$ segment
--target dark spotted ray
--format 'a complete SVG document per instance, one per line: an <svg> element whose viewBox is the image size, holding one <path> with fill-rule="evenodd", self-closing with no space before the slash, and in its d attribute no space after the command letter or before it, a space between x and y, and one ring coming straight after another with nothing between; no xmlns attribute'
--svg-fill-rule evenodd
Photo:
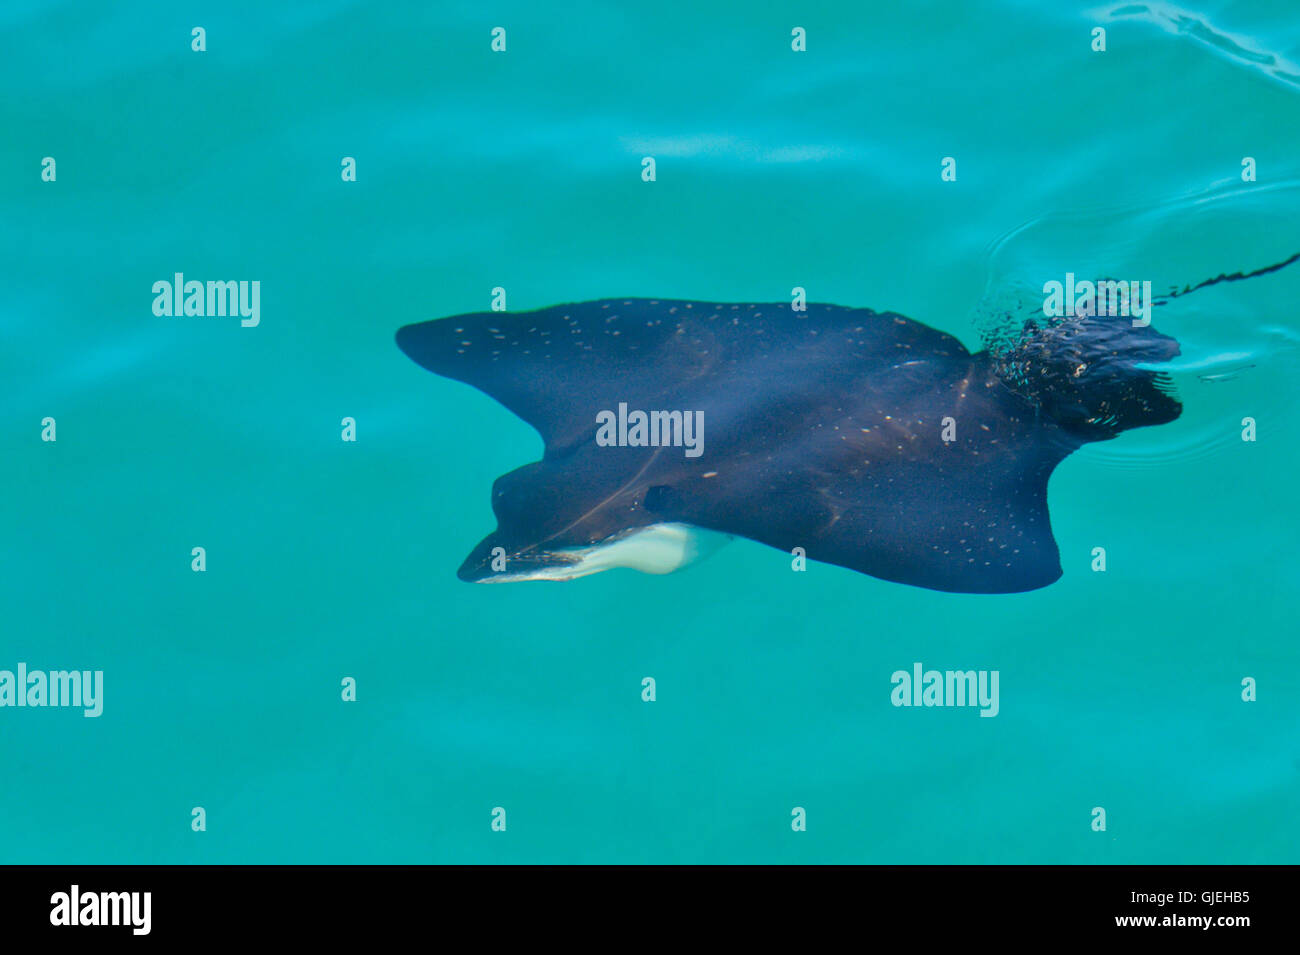
<svg viewBox="0 0 1300 955"><path fill-rule="evenodd" d="M972 354L954 337L897 314L816 303L797 313L787 304L711 304L691 301L615 299L556 306L525 313L475 313L402 327L396 342L418 365L480 388L537 429L545 443L544 457L497 479L491 497L499 527L473 550L458 573L465 580L565 579L621 565L663 573L691 559L697 530L744 537L888 580L944 591L997 593L1033 590L1053 582L1062 574L1045 500L1053 468L1083 443L1111 438L1128 428L1173 421L1182 411L1164 376L1138 366L1178 355L1176 341L1124 318L1092 317L1026 327L1012 347ZM606 446L597 440L601 412L616 413L620 405L632 410L700 413L703 439L698 457L687 454L678 432L665 429L661 446Z"/></svg>

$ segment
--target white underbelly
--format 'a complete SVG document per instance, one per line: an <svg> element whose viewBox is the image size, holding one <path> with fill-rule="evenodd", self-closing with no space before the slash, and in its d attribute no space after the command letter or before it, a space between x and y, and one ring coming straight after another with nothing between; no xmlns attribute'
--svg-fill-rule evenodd
<svg viewBox="0 0 1300 955"><path fill-rule="evenodd" d="M568 580L618 568L627 568L658 575L668 574L706 557L731 539L733 535L702 529L685 523L664 523L638 528L617 538L584 548L567 549L561 552L570 560L547 567L533 568L512 575L508 565L504 572L485 578L479 582L509 582L529 580Z"/></svg>

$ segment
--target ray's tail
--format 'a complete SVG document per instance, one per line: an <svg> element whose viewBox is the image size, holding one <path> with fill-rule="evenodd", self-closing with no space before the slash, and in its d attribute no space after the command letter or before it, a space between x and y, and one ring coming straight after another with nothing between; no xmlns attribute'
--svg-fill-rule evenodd
<svg viewBox="0 0 1300 955"><path fill-rule="evenodd" d="M1281 270L1300 260L1300 251L1284 260L1265 267L1248 272L1237 272L1229 274L1222 274L1194 285L1185 286L1178 290L1172 290L1161 297L1156 299L1153 304L1158 305L1206 287L1226 282L1240 281L1276 272Z"/></svg>

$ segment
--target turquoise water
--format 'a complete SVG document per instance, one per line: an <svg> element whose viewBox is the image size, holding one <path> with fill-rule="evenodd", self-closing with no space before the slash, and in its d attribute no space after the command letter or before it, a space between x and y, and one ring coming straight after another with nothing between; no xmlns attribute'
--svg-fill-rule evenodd
<svg viewBox="0 0 1300 955"><path fill-rule="evenodd" d="M1156 310L1153 323L1184 346L1171 371L1186 409L1178 422L1082 449L1057 469L1048 494L1065 577L1047 589L1014 596L963 596L908 588L819 563L791 574L788 555L743 540L668 578L621 570L565 584L469 586L454 577L462 558L492 526L491 481L541 454L538 435L482 393L420 370L392 344L398 325L485 308L500 285L514 311L611 295L784 302L801 285L812 300L896 310L978 346L981 321L1069 270L1148 279L1160 290L1271 263L1300 250L1300 26L1291 3L1198 3L1194 10L1032 4L575 4L168 4L8 3L1 12L2 144L4 551L0 668L103 670L103 715L87 720L77 709L0 708L0 862L1293 862L1300 847L1300 660L1294 622L1300 268L1206 289ZM1000 714L890 706L890 674L914 664L1001 672ZM154 315L152 284L174 275L260 281L260 322ZM490 51L492 27L507 28L507 52ZM792 27L807 29L807 52L790 50ZM1258 420L1258 441L1239 439L1245 416ZM1108 552L1107 572L1090 571L1094 546ZM792 807L807 810L807 832L791 831ZM1107 29L1106 53L1089 49L1095 26ZM957 159L957 181L940 180L942 158ZM356 443L340 440L342 418L356 419ZM356 158L357 181L341 180L342 157ZM1240 180L1245 156L1256 159L1258 182ZM1258 701L1241 701L1243 678L1257 680ZM194 26L206 28L206 52L190 50ZM206 572L190 570L194 546L206 548ZM641 701L643 677L657 680L656 702ZM645 155L657 160L656 182L640 179Z"/></svg>

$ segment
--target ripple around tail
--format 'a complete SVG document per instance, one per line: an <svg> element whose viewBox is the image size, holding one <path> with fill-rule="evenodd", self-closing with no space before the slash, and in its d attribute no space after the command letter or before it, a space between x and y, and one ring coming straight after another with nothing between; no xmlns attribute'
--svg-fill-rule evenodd
<svg viewBox="0 0 1300 955"><path fill-rule="evenodd" d="M988 280L972 320L986 347L998 352L1016 339L1026 320L1050 323L1043 311L1045 281L1060 281L1071 271L1080 279L1150 280L1153 300L1151 324L1179 341L1182 354L1170 361L1144 366L1167 377L1184 406L1183 415L1171 425L1127 431L1119 440L1088 444L1081 454L1118 470L1151 469L1210 458L1239 441L1242 418L1267 415L1270 432L1300 434L1300 408L1289 397L1300 372L1300 320L1294 304L1300 296L1300 261L1284 265L1300 248L1300 179L1267 186L1224 185L1143 207L1107 208L1058 213L1036 218L997 239L987 250Z"/></svg>
<svg viewBox="0 0 1300 955"><path fill-rule="evenodd" d="M1294 89L1300 89L1300 67L1280 56L1261 49L1256 41L1215 28L1200 16L1165 3L1137 3L1093 10L1090 14L1099 21L1140 20L1153 23L1173 34L1189 36L1231 62L1263 73L1267 76Z"/></svg>

